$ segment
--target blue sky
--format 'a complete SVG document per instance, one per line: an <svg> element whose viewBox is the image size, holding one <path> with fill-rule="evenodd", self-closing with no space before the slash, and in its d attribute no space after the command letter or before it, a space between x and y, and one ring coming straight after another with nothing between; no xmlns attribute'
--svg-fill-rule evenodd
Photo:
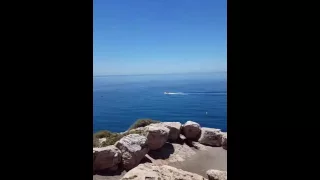
<svg viewBox="0 0 320 180"><path fill-rule="evenodd" d="M94 0L93 33L93 59L94 75L112 75L135 74L156 74L179 73L206 72L227 71L227 19L226 0Z"/></svg>

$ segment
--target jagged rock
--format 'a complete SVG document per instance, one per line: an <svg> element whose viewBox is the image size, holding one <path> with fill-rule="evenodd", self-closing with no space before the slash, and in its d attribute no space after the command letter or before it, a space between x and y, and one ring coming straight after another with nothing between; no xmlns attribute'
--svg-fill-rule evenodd
<svg viewBox="0 0 320 180"><path fill-rule="evenodd" d="M225 132L222 133L221 142L223 149L227 150L227 133Z"/></svg>
<svg viewBox="0 0 320 180"><path fill-rule="evenodd" d="M223 171L211 169L210 171L209 169L206 173L208 176L209 180L227 180L227 171Z"/></svg>
<svg viewBox="0 0 320 180"><path fill-rule="evenodd" d="M133 129L129 130L129 132L138 131L145 131L146 129L146 127L140 127Z"/></svg>
<svg viewBox="0 0 320 180"><path fill-rule="evenodd" d="M164 122L159 124L162 124L170 130L169 134L168 139L169 140L173 142L177 141L179 137L180 133L181 127L182 126L180 122Z"/></svg>
<svg viewBox="0 0 320 180"><path fill-rule="evenodd" d="M166 165L157 165L149 163L144 163L146 164L141 164L124 175L124 177L120 180L172 180L176 179L176 180L180 179L183 180L206 180L205 178L197 174L185 171Z"/></svg>
<svg viewBox="0 0 320 180"><path fill-rule="evenodd" d="M113 145L109 146L101 148L93 148L94 160L93 165L93 169L96 171L105 170L111 168L115 169L121 161L121 151Z"/></svg>
<svg viewBox="0 0 320 180"><path fill-rule="evenodd" d="M203 127L202 129L201 127L201 135L198 141L200 143L205 145L216 146L221 146L221 143L222 133L220 129L211 128L207 128Z"/></svg>
<svg viewBox="0 0 320 180"><path fill-rule="evenodd" d="M154 125L147 126L146 131L145 129L146 136L148 140L148 145L150 149L151 150L155 150L160 148L165 144L168 139L169 132L170 130L164 126L159 124L152 124Z"/></svg>
<svg viewBox="0 0 320 180"><path fill-rule="evenodd" d="M122 135L124 134L129 133L136 131L143 131L147 128L145 127L140 127L136 128L122 132L118 133Z"/></svg>
<svg viewBox="0 0 320 180"><path fill-rule="evenodd" d="M133 168L139 164L140 162L148 152L149 151L148 142L147 138L143 136L136 134L131 134L122 138L118 141L116 142L115 146L121 150L122 154L122 162L124 169L129 170Z"/></svg>
<svg viewBox="0 0 320 180"><path fill-rule="evenodd" d="M99 139L99 143L101 146L103 142L107 141L107 139L105 138L101 138Z"/></svg>
<svg viewBox="0 0 320 180"><path fill-rule="evenodd" d="M196 140L198 139L201 132L201 128L199 124L195 122L191 121L187 121L183 126L183 133L186 138L192 140Z"/></svg>

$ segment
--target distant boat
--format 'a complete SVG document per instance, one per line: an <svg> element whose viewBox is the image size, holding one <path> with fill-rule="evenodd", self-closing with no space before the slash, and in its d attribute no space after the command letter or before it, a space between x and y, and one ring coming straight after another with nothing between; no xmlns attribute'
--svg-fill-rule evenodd
<svg viewBox="0 0 320 180"><path fill-rule="evenodd" d="M169 92L164 92L164 94L169 94Z"/></svg>

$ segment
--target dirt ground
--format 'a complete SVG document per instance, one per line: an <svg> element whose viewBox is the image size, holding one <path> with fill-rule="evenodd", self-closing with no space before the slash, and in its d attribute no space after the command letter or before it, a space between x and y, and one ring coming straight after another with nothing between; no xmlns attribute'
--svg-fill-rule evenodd
<svg viewBox="0 0 320 180"><path fill-rule="evenodd" d="M207 178L206 171L210 169L215 169L220 170L227 171L227 151L220 147L212 147L206 146L205 149L199 149L191 148L185 145L171 144L166 144L162 149L148 153L142 163L146 162L150 162L161 165L161 164L165 164L187 171L198 174L206 178ZM119 180L125 175L126 171L119 171L112 174L107 174L93 175L93 180Z"/></svg>

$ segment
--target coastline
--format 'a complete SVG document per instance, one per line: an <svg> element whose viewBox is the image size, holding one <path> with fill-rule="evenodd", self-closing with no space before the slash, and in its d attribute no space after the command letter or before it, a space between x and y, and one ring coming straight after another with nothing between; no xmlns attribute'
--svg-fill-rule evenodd
<svg viewBox="0 0 320 180"><path fill-rule="evenodd" d="M227 166L227 133L214 128L201 127L197 122L188 121L184 124L176 122L147 122L150 124L143 124L146 121L140 121L135 124L125 132L112 134L110 137L117 137L116 142L110 141L106 138L100 138L98 142L102 145L97 148L93 148L94 152L94 162L93 160L94 169L93 180L125 180L132 176L142 177L146 173L153 172L152 169L160 169L159 173L166 173L171 167L179 174L191 173L191 176L203 177L210 176L207 171L212 170L221 174L222 179L226 178ZM108 165L106 171L101 171L103 163ZM123 155L121 160L115 160L121 158L121 154L126 154L128 151L131 155ZM157 177L161 174L157 175L153 174L152 177ZM130 167L125 163L131 162ZM142 123L142 127L135 127ZM107 141L110 144L102 144ZM140 145L135 143L146 143ZM139 158L135 160L129 158Z"/></svg>

